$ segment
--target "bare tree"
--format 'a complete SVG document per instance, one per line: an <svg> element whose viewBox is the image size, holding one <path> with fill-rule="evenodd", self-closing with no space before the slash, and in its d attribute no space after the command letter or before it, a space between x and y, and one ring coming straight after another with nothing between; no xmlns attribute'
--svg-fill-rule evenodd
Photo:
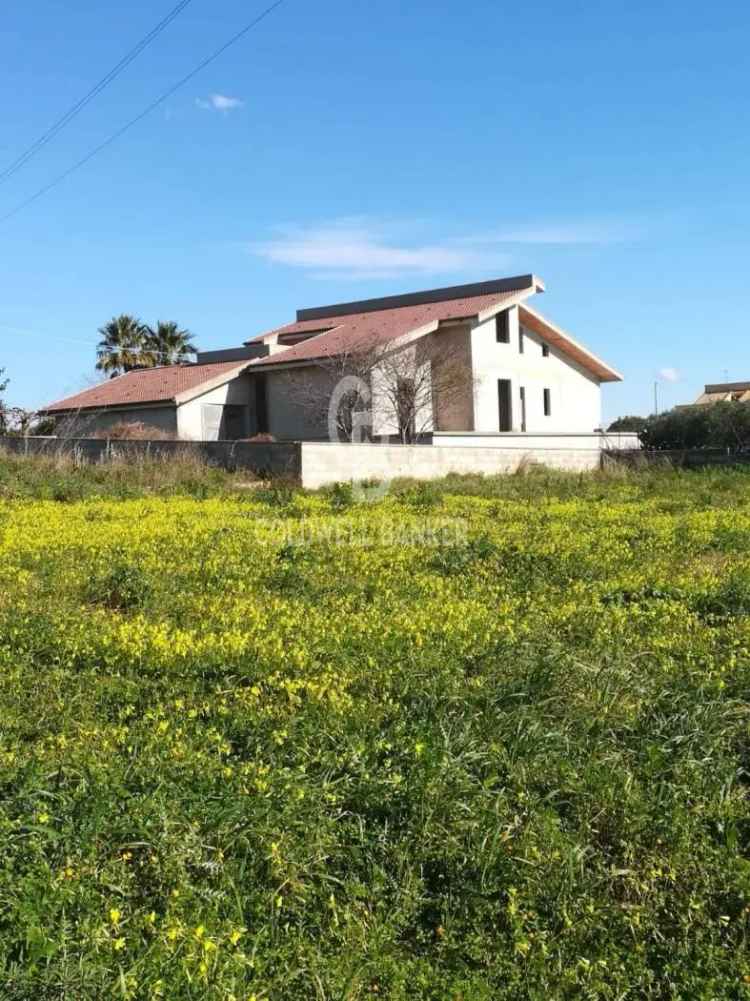
<svg viewBox="0 0 750 1001"><path fill-rule="evenodd" d="M6 433L15 436L24 436L30 433L30 431L36 419L36 412L20 407L8 407L5 411L5 427Z"/></svg>
<svg viewBox="0 0 750 1001"><path fill-rule="evenodd" d="M399 349L381 351L372 372L373 411L380 425L394 433L403 444L413 443L426 433L435 430L468 430L471 425L471 414L474 383L470 359L461 342L441 335L429 335Z"/></svg>
<svg viewBox="0 0 750 1001"><path fill-rule="evenodd" d="M328 435L344 441L366 440L381 436L395 437L404 444L414 443L431 430L467 430L471 425L472 400L474 383L465 329L456 335L450 332L430 335L405 343L362 342L315 361L313 366L300 369L293 394L299 407L309 415L313 424L322 431L328 425Z"/></svg>

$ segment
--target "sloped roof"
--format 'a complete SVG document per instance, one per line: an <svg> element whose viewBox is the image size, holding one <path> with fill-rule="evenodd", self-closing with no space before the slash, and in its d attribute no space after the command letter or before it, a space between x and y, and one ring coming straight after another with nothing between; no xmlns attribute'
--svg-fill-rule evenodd
<svg viewBox="0 0 750 1001"><path fill-rule="evenodd" d="M519 308L520 320L523 326L537 333L545 341L575 361L585 369L593 374L602 382L622 381L623 377L620 373L609 366L568 334L539 313L523 303Z"/></svg>
<svg viewBox="0 0 750 1001"><path fill-rule="evenodd" d="M433 331L442 321L467 319L493 309L498 310L519 300L519 292L512 292L416 306L402 307L374 312L358 313L336 318L327 330L286 349L260 359L253 363L254 367L317 359L350 352L364 345L374 347L397 339L411 333ZM277 336L321 329L326 325L318 319L292 323L271 332Z"/></svg>
<svg viewBox="0 0 750 1001"><path fill-rule="evenodd" d="M265 333L247 343L263 341L279 344L286 338L294 341L295 335L310 334L307 338L257 361L253 365L266 366L304 362L348 353L364 346L375 347L411 334L426 334L436 329L441 322L491 315L545 288L540 279L530 274L488 282L433 290L298 311L296 321Z"/></svg>
<svg viewBox="0 0 750 1001"><path fill-rule="evenodd" d="M424 335L432 332L443 322L453 320L484 319L515 304L520 307L521 322L602 381L622 381L622 376L566 333L526 305L525 300L545 286L534 274L475 285L441 289L404 296L299 311L296 321L262 334L245 343L269 342L277 347L271 354L252 362L253 366L265 367L304 363L355 351L360 347L376 347L407 335ZM295 336L306 334L307 338L295 343ZM289 337L289 347L280 346Z"/></svg>
<svg viewBox="0 0 750 1001"><path fill-rule="evenodd" d="M151 403L181 403L227 381L247 368L248 362L244 360L209 364L166 366L147 369L134 370L44 407L42 413L52 413L105 407L135 405Z"/></svg>

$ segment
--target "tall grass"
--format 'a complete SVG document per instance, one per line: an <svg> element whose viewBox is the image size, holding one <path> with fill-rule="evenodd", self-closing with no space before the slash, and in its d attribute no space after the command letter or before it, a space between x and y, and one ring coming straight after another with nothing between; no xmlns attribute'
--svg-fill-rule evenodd
<svg viewBox="0 0 750 1001"><path fill-rule="evenodd" d="M69 451L29 456L0 451L0 497L70 501L87 497L127 498L178 495L205 497L250 493L267 498L272 503L281 498L285 502L294 492L305 493L285 477L263 485L247 470L229 472L211 464L191 450L163 456L121 455L99 464L82 461ZM696 470L649 466L635 468L613 463L601 470L590 472L562 472L536 465L523 467L512 475L452 474L435 481L416 481L400 478L388 483L387 495L435 505L450 496L469 496L493 500L513 500L544 502L577 498L594 502L606 499L631 500L654 499L684 507L697 501L722 506L741 503L750 484L750 466L707 468ZM324 495L353 497L350 486L342 484L322 489Z"/></svg>
<svg viewBox="0 0 750 1001"><path fill-rule="evenodd" d="M273 487L233 500L234 478L208 470L5 463L6 500L0 504L0 999L174 1001L579 1001L709 1001L750 997L750 493L745 472L556 474L533 470L513 478L450 478L434 484L399 483L382 502L360 505L344 487L315 494ZM445 544L420 541L420 530L439 520L464 528ZM84 501L53 500L44 474ZM379 527L388 543L359 544ZM288 541L283 531L302 527L305 541Z"/></svg>
<svg viewBox="0 0 750 1001"><path fill-rule="evenodd" d="M132 498L140 496L182 494L197 497L217 496L234 490L254 479L249 472L230 473L209 464L189 450L166 456L122 455L100 463L86 463L68 450L27 457L0 451L0 498L12 499L27 498L72 501L90 497Z"/></svg>

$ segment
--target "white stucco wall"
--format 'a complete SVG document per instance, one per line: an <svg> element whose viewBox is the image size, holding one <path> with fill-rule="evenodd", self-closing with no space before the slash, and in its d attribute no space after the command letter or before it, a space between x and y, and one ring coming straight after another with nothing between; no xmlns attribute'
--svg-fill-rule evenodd
<svg viewBox="0 0 750 1001"><path fill-rule="evenodd" d="M253 389L251 381L247 376L242 375L177 407L177 429L179 438L183 440L204 440L204 416L202 408L205 404L214 405L238 405L247 407L248 422L244 436L248 437L255 433L254 424L254 410Z"/></svg>
<svg viewBox="0 0 750 1001"><path fill-rule="evenodd" d="M494 317L476 326L471 331L472 364L476 380L474 390L474 431L495 432L499 430L498 379L511 379L513 431L521 431L521 411L520 386L526 389L526 432L591 432L601 424L601 393L599 381L571 359L550 345L548 357L542 356L542 339L535 333L524 328L524 354L519 352L519 313L517 307L512 307L509 317L509 344L497 343ZM551 391L551 417L544 416L543 391L546 387Z"/></svg>

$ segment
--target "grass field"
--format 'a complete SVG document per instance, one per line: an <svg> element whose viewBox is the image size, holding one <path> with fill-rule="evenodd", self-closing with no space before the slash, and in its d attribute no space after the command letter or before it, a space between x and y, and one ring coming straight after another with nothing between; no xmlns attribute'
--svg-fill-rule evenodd
<svg viewBox="0 0 750 1001"><path fill-rule="evenodd" d="M284 489L248 489L222 474L151 475L32 468L15 459L0 467L0 999L108 998L285 1001L567 999L717 999L750 997L750 810L747 772L750 750L750 475L733 471L572 476L546 474L399 485L377 504L355 504L347 487L316 496Z"/></svg>

